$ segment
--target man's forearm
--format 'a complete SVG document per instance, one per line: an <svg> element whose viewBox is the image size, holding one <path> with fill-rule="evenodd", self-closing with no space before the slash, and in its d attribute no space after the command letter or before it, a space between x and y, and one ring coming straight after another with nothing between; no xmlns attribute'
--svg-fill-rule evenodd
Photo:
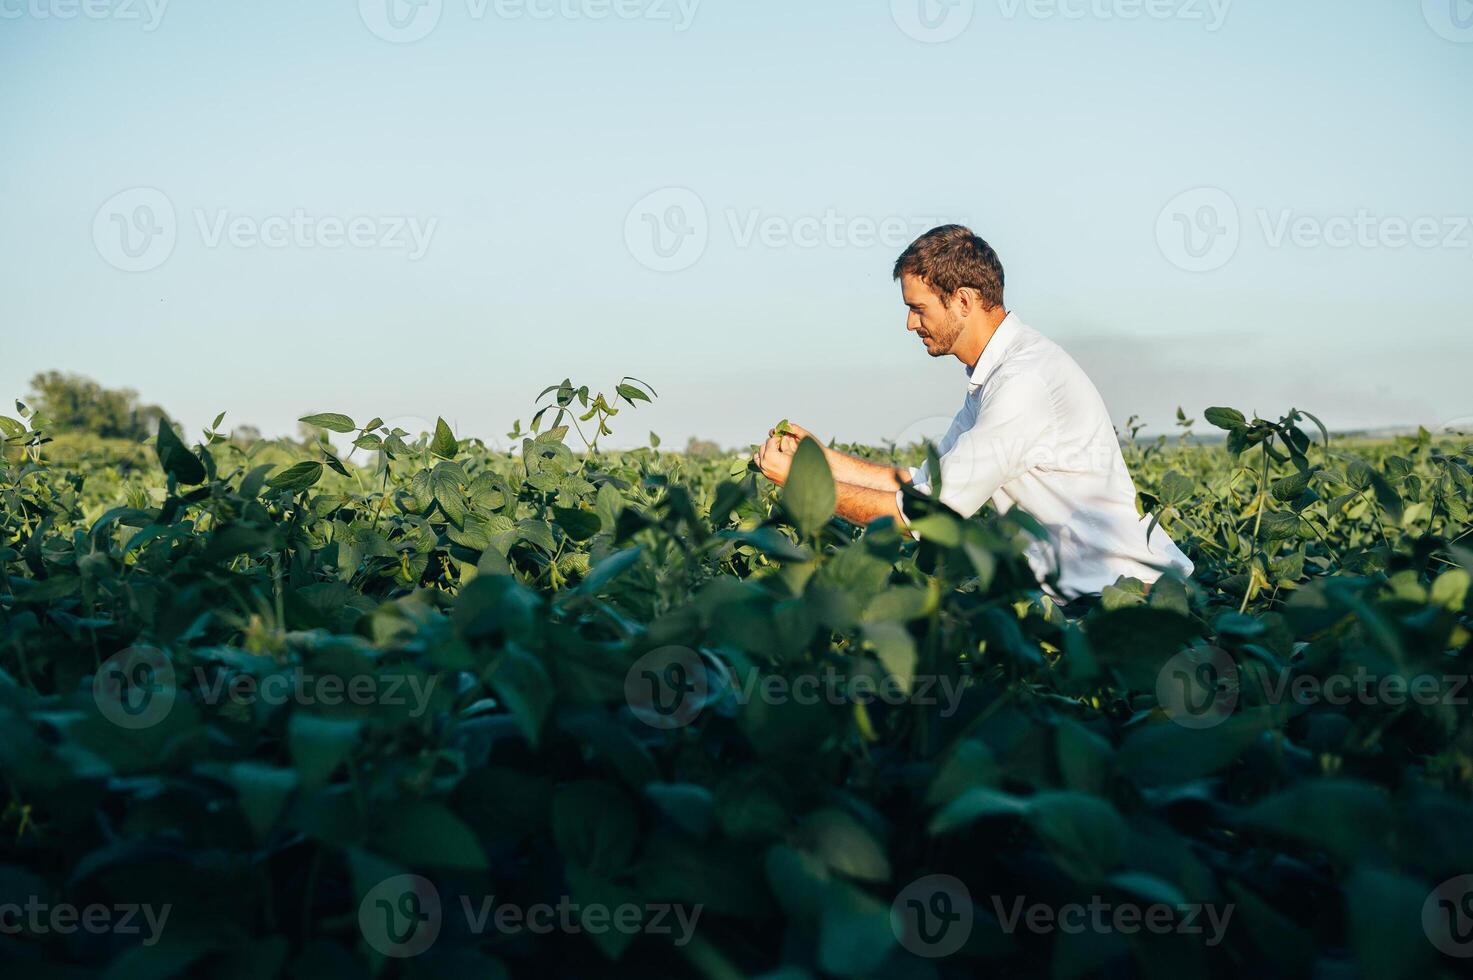
<svg viewBox="0 0 1473 980"><path fill-rule="evenodd" d="M825 454L835 481L857 487L889 492L892 496L901 486L895 467L864 460L826 447Z"/></svg>
<svg viewBox="0 0 1473 980"><path fill-rule="evenodd" d="M890 517L903 527L904 521L900 511L895 490L885 490L836 481L837 504L836 509L838 515L856 525L865 526L884 517Z"/></svg>

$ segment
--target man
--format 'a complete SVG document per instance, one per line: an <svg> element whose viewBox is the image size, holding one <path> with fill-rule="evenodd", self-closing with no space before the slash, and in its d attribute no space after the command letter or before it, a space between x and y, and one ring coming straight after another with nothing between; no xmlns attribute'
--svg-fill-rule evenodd
<svg viewBox="0 0 1473 980"><path fill-rule="evenodd" d="M967 369L967 399L939 445L942 503L968 518L991 500L1000 514L1019 506L1049 530L1049 539L1031 544L1026 557L1041 583L1057 573L1057 587L1045 590L1066 602L1097 594L1124 575L1151 584L1167 569L1189 577L1194 566L1159 526L1148 539L1149 519L1136 513L1134 485L1101 396L1080 366L1059 346L1027 326L1004 306L1004 271L993 248L967 228L949 224L926 233L903 253L893 269L909 311L907 329L917 335L933 358L955 356ZM929 494L932 480L925 466L906 472L824 449L837 487L839 515L862 526L888 516L904 526L902 480ZM779 484L785 483L794 451L808 431L793 425L791 437L772 434L755 458L765 475Z"/></svg>

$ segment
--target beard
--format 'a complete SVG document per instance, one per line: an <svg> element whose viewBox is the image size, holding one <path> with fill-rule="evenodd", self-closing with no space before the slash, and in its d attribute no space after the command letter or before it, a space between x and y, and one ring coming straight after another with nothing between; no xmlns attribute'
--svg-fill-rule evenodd
<svg viewBox="0 0 1473 980"><path fill-rule="evenodd" d="M934 358L950 356L959 338L963 328L960 318L948 309L946 319L940 329L929 333L932 344L928 346L928 353Z"/></svg>

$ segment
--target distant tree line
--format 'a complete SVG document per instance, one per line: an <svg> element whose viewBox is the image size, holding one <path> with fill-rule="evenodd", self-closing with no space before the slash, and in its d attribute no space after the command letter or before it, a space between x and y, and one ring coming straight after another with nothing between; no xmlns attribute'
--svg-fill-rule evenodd
<svg viewBox="0 0 1473 980"><path fill-rule="evenodd" d="M178 425L161 406L142 403L137 392L129 388L109 389L91 379L78 375L51 371L35 375L30 382L29 407L49 422L55 433L84 432L107 438L140 441L156 436L161 419L178 429ZM241 445L250 445L262 439L258 427L244 424L234 427L230 440Z"/></svg>
<svg viewBox="0 0 1473 980"><path fill-rule="evenodd" d="M35 375L31 380L30 406L40 415L48 419L58 432L86 431L107 438L141 440L156 435L160 420L170 418L161 406L141 404L137 391L130 389L109 389L90 379L77 375L50 371Z"/></svg>

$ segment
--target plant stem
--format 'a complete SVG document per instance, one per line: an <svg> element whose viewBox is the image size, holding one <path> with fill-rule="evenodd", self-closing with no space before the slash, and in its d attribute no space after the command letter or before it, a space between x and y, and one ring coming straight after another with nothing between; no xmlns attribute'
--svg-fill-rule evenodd
<svg viewBox="0 0 1473 980"><path fill-rule="evenodd" d="M1268 452L1269 439L1263 442L1263 462L1256 499L1257 511L1252 538L1252 551L1249 564L1249 581L1239 612L1245 613L1250 600L1253 596L1257 570L1256 563L1259 551L1259 538L1265 501L1264 496L1267 485L1270 458Z"/></svg>

